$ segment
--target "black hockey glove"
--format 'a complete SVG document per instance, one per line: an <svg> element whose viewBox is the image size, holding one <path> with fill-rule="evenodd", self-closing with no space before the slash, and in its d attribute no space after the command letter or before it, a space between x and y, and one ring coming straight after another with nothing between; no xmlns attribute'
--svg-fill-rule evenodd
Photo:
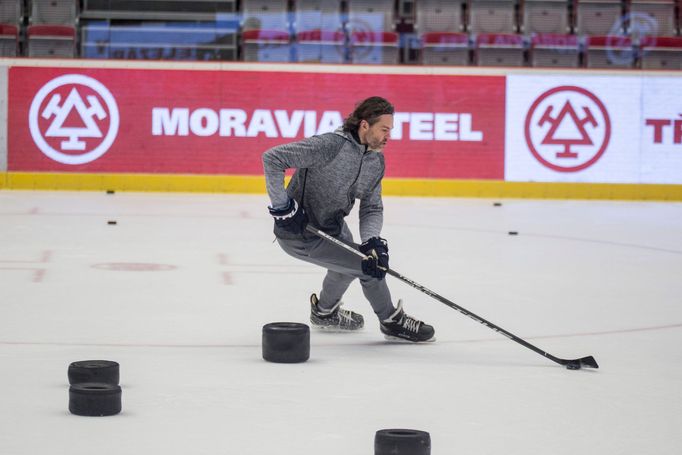
<svg viewBox="0 0 682 455"><path fill-rule="evenodd" d="M276 226L293 234L300 235L305 229L305 227L308 222L308 218L303 209L294 199L289 199L287 207L280 209L274 209L268 207L269 212L273 216Z"/></svg>
<svg viewBox="0 0 682 455"><path fill-rule="evenodd" d="M362 270L364 274L380 279L384 278L386 274L385 269L389 268L389 259L387 241L380 237L372 237L359 246L359 250L367 256L362 261Z"/></svg>

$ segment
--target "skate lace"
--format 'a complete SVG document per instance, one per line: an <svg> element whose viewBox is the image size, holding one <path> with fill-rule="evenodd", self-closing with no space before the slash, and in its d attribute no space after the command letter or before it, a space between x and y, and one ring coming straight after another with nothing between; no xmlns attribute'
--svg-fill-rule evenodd
<svg viewBox="0 0 682 455"><path fill-rule="evenodd" d="M345 319L349 321L352 321L352 311L340 308L339 307L338 313L339 317Z"/></svg>
<svg viewBox="0 0 682 455"><path fill-rule="evenodd" d="M422 322L406 314L405 313L403 318L400 322L400 325L407 330L416 333L418 332Z"/></svg>

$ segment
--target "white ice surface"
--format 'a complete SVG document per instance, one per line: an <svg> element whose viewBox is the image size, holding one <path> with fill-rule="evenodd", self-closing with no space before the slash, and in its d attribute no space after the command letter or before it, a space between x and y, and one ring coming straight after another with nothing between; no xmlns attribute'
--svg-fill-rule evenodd
<svg viewBox="0 0 682 455"><path fill-rule="evenodd" d="M374 431L384 428L413 428L431 432L433 455L507 454L512 455L636 454L679 455L682 451L682 203L650 203L504 200L499 208L491 200L386 198L384 237L389 240L392 268L559 357L596 356L600 370L569 371L390 277L392 296L404 299L406 311L436 326L437 342L423 346L386 343L356 282L344 298L347 307L365 314L366 330L355 334L312 333L310 361L292 365L267 363L261 359L261 326L272 321L308 322L308 294L319 289L324 271L287 257L273 241L265 196L39 192L0 192L0 455L238 454L243 455L372 455ZM108 359L120 362L124 412L114 417L92 418L69 415L67 367L73 360ZM168 270L111 270L111 264L166 264ZM357 218L348 220L357 233Z"/></svg>

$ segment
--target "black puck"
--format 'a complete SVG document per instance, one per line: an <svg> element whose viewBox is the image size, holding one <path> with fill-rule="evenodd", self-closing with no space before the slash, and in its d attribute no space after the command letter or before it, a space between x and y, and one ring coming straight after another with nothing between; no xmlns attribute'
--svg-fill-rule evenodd
<svg viewBox="0 0 682 455"><path fill-rule="evenodd" d="M502 203L498 202L496 202L492 204L494 205L492 206L498 207L502 206Z"/></svg>
<svg viewBox="0 0 682 455"><path fill-rule="evenodd" d="M73 414L81 416L110 416L120 413L122 407L121 402L122 392L120 386L102 383L83 383L71 385L69 389L69 411Z"/></svg>
<svg viewBox="0 0 682 455"><path fill-rule="evenodd" d="M431 451L431 445L430 434L424 431L405 429L384 429L376 432L374 445L375 455L430 455Z"/></svg>
<svg viewBox="0 0 682 455"><path fill-rule="evenodd" d="M508 235L518 235L518 232L516 231L510 231L509 230Z"/></svg>
<svg viewBox="0 0 682 455"><path fill-rule="evenodd" d="M284 322L275 322L263 325L262 336L262 356L264 360L276 363L296 363L308 361L310 354L310 330L308 326L300 323Z"/></svg>
<svg viewBox="0 0 682 455"><path fill-rule="evenodd" d="M111 190L106 190L106 194L115 194L115 191L110 189Z"/></svg>
<svg viewBox="0 0 682 455"><path fill-rule="evenodd" d="M566 365L566 368L572 370L577 370L581 369L581 365L578 363L579 364L574 364L570 363Z"/></svg>
<svg viewBox="0 0 682 455"><path fill-rule="evenodd" d="M118 385L120 380L120 372L118 362L103 360L86 360L84 361L78 361L70 363L67 374L70 384L88 383L103 383L113 385Z"/></svg>
<svg viewBox="0 0 682 455"><path fill-rule="evenodd" d="M106 223L109 225L117 225L117 221L113 220L110 220Z"/></svg>

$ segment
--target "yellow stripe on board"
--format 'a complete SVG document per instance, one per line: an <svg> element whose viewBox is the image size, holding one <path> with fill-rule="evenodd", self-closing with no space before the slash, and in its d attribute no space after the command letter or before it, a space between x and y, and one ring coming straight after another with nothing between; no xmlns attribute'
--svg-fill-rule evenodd
<svg viewBox="0 0 682 455"><path fill-rule="evenodd" d="M383 194L391 196L456 197L557 199L649 200L682 201L682 185L646 184L545 183L537 182L510 182L491 180L458 180L385 178L383 182ZM9 172L0 174L0 189L29 190L140 191L175 192L234 193L265 193L264 176L208 175L128 174L23 173Z"/></svg>

